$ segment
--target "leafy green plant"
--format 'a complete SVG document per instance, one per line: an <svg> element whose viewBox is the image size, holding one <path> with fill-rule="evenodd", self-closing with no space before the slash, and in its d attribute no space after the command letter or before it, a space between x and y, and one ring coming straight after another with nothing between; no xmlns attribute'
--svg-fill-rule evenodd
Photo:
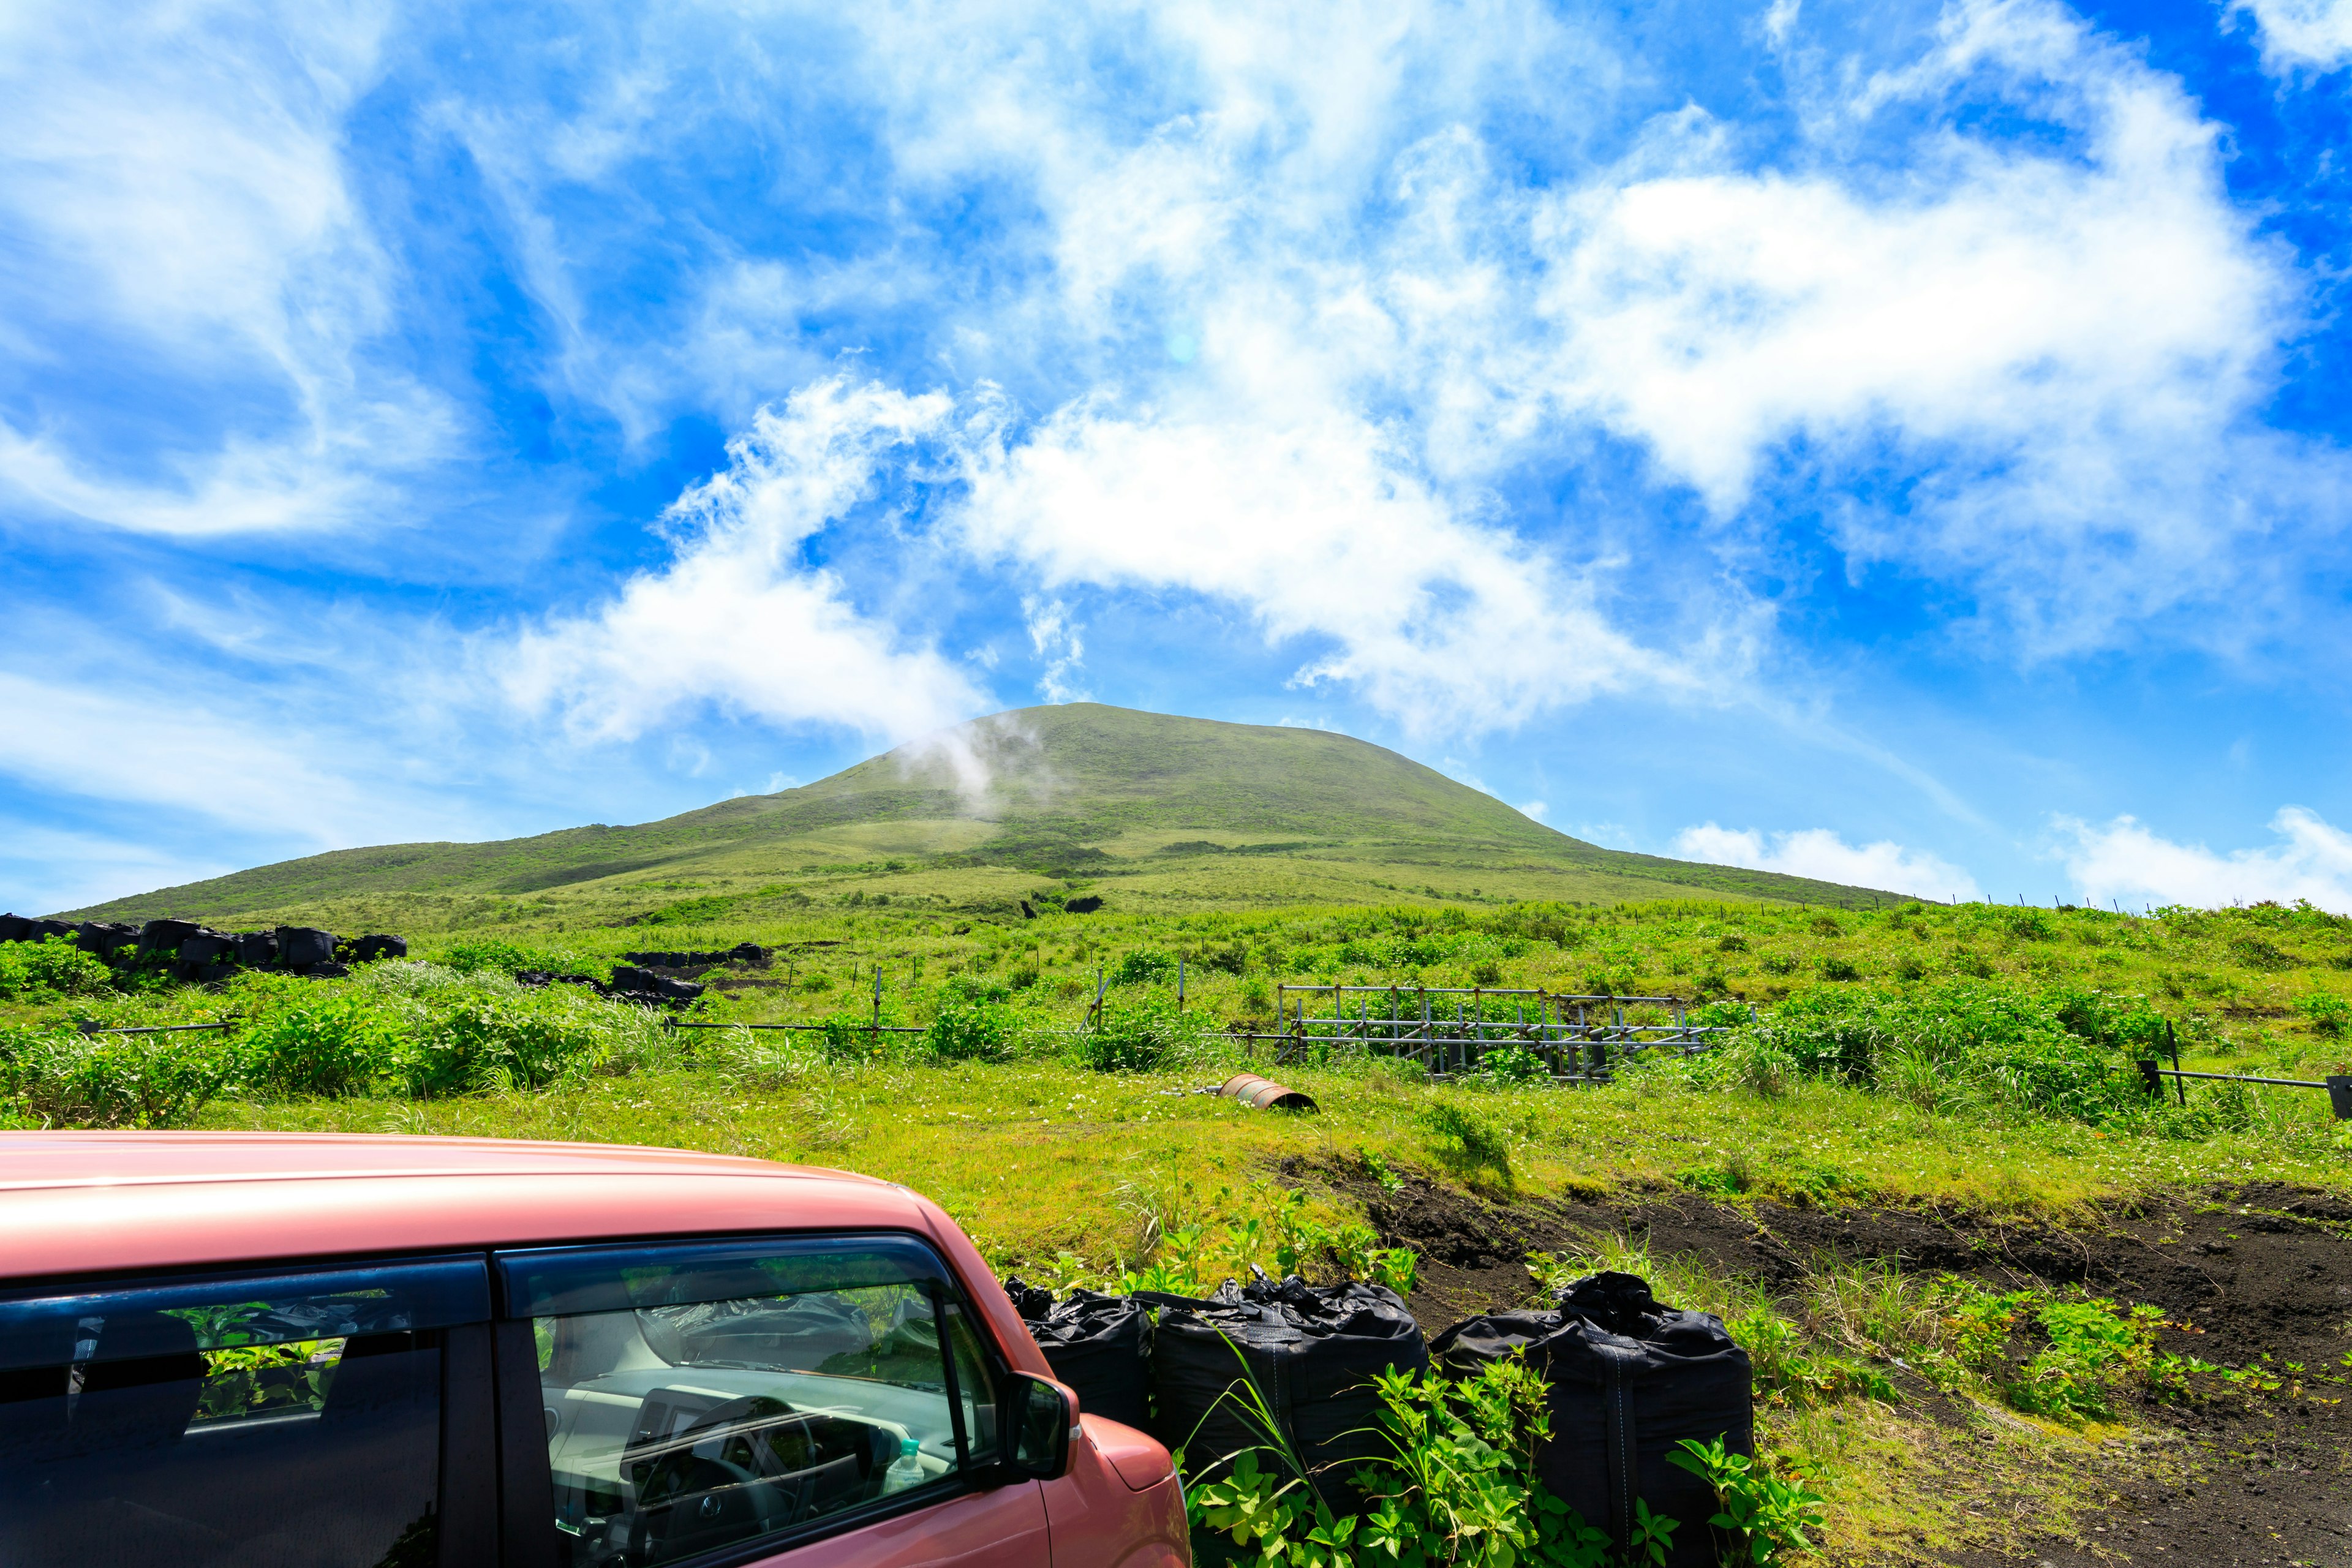
<svg viewBox="0 0 2352 1568"><path fill-rule="evenodd" d="M1118 985L1154 984L1174 980L1177 970L1177 960L1164 951L1147 948L1134 950L1123 954L1108 975L1109 984Z"/></svg>
<svg viewBox="0 0 2352 1568"><path fill-rule="evenodd" d="M52 1003L63 997L100 994L112 988L115 975L105 962L76 946L70 940L52 935L37 943L28 942L0 942L0 997L37 1004Z"/></svg>
<svg viewBox="0 0 2352 1568"><path fill-rule="evenodd" d="M1522 1085L1547 1079L1551 1076L1549 1067L1538 1053L1523 1046L1504 1045L1488 1048L1481 1055L1476 1070L1476 1078L1499 1085Z"/></svg>
<svg viewBox="0 0 2352 1568"><path fill-rule="evenodd" d="M1667 1460L1704 1480L1716 1491L1719 1510L1706 1521L1717 1537L1721 1563L1767 1568L1811 1545L1806 1531L1818 1526L1825 1500L1798 1479L1776 1475L1748 1456L1727 1452L1722 1436L1704 1443L1684 1438Z"/></svg>
<svg viewBox="0 0 2352 1568"><path fill-rule="evenodd" d="M1240 1350L1227 1342L1240 1373L1202 1415L1202 1424L1221 1405L1229 1405L1254 1445L1189 1467L1186 1449L1199 1432L1198 1423L1172 1456L1179 1471L1191 1476L1185 1489L1187 1518L1198 1543L1214 1548L1229 1542L1247 1554L1245 1560L1263 1564L1289 1564L1293 1568L1352 1568L1349 1547L1358 1522L1355 1516L1338 1517L1314 1487L1297 1451L1255 1382ZM1260 1454L1278 1464L1279 1469L1261 1467Z"/></svg>
<svg viewBox="0 0 2352 1568"><path fill-rule="evenodd" d="M2021 1410L2044 1415L2102 1417L2110 1414L2115 1387L2125 1380L2147 1376L2155 1363L2154 1329L2162 1320L2161 1309L2145 1305L2126 1309L2108 1300L2048 1302L2035 1314L2035 1322L2048 1341L2003 1391L2011 1404Z"/></svg>
<svg viewBox="0 0 2352 1568"><path fill-rule="evenodd" d="M21 1119L36 1126L136 1127L163 1128L186 1125L234 1080L240 1064L237 1052L219 1034L86 1036L55 1029L17 1035L0 1059L0 1098L16 1102Z"/></svg>
<svg viewBox="0 0 2352 1568"><path fill-rule="evenodd" d="M1390 1451L1352 1478L1369 1504L1359 1527L1362 1552L1370 1560L1407 1568L1437 1568L1438 1564L1503 1568L1528 1563L1556 1568L1601 1568L1609 1559L1607 1538L1534 1479L1534 1456L1549 1436L1549 1385L1532 1368L1515 1359L1489 1363L1464 1380L1393 1369L1373 1375L1381 1404L1377 1430ZM1662 1563L1677 1523L1643 1510L1640 1550L1648 1562Z"/></svg>
<svg viewBox="0 0 2352 1568"><path fill-rule="evenodd" d="M924 1043L929 1054L939 1060L996 1060L1008 1054L1019 1023L1006 1001L1006 986L983 984L959 978L940 988L933 1018L926 1029Z"/></svg>
<svg viewBox="0 0 2352 1568"><path fill-rule="evenodd" d="M437 963L464 975L486 972L511 974L531 971L591 973L601 979L609 978L610 960L591 960L572 952L520 944L499 938L477 937L452 943L434 955Z"/></svg>
<svg viewBox="0 0 2352 1568"><path fill-rule="evenodd" d="M244 1078L254 1088L272 1092L334 1096L365 1091L376 1080L397 1074L409 1043L409 1019L375 995L357 991L277 987L262 1013L247 1026L240 1041Z"/></svg>

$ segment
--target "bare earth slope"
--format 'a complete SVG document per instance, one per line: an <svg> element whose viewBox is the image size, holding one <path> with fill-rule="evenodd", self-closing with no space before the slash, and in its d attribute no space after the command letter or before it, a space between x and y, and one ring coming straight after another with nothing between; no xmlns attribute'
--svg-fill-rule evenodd
<svg viewBox="0 0 2352 1568"><path fill-rule="evenodd" d="M1423 893L1452 897L1475 881L1479 895L1607 900L1696 895L1839 904L1878 902L1887 892L1608 850L1548 828L1491 797L1382 747L1323 731L1232 724L1082 703L1015 710L972 721L793 791L734 799L657 822L625 827L593 826L509 841L398 845L335 851L72 911L88 918L219 918L390 896L609 898L651 882L741 893L775 879L887 866L892 872L923 871L933 896L996 895L1041 873L1105 880L1139 901L1260 901L1268 894L1319 903Z"/></svg>

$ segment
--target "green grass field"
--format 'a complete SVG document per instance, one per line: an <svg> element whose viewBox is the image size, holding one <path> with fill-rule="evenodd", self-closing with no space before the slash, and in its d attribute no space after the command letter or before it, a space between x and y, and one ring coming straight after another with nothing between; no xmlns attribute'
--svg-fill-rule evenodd
<svg viewBox="0 0 2352 1568"><path fill-rule="evenodd" d="M1737 1213L1905 1212L1993 1234L2025 1225L2095 1229L2135 1210L2265 1184L2352 1196L2352 1142L2317 1090L2193 1086L2188 1108L2146 1100L2127 1063L2168 1025L2191 1068L2310 1079L2352 1069L2352 922L2305 910L2116 912L1907 903L1862 910L1726 900L1507 903L1497 888L1400 889L1381 905L1129 900L1074 916L1051 900L1103 879L916 866L860 871L804 905L721 901L683 884L665 921L593 925L581 907L496 901L416 941L417 965L379 964L345 982L244 978L213 989L39 969L18 943L0 965L0 1037L16 1121L164 1119L205 1126L583 1139L695 1147L856 1170L903 1182L941 1201L1000 1268L1066 1285L1150 1269L1202 1283L1276 1259L1285 1224L1334 1243L1401 1189L1542 1231L1587 1216L1568 1248L1619 1258L1641 1241L1618 1220L1665 1202L1706 1202ZM1670 1289L1757 1336L1767 1453L1828 1499L1822 1548L1840 1562L1925 1559L2090 1527L2116 1456L2159 1438L2127 1399L2036 1408L2023 1372L2059 1353L2031 1324L2064 1301L2015 1307L2010 1367L1964 1331L1976 1287L1942 1274L1882 1278L1850 1258L1769 1289L1717 1262L1661 1251L1639 1259ZM1282 1064L1279 1075L1321 1102L1313 1117L1246 1110L1198 1090L1269 1054L1218 1032L1274 1030L1285 985L1336 983L1674 994L1757 1023L1716 1058L1630 1072L1606 1088L1448 1081L1347 1055ZM769 965L719 968L682 1022L835 1022L830 1036L679 1029L568 987L520 991L503 971L527 965L599 972L635 949L722 949L749 938L776 950ZM1532 1296L1535 1272L1450 1273L1432 1257L1416 1305L1437 1316ZM1102 983L1117 1026L1159 1028L1135 1071L1090 1068L1080 1025ZM176 1021L235 1016L226 1035L83 1040L69 1023ZM2155 1385L2157 1352L2120 1342L2083 1387ZM1001 876L1007 908L959 908L926 878ZM344 929L401 927L404 894L350 901ZM1843 1302L1874 1289L1901 1308L1866 1333ZM153 1087L205 1049L210 1077L176 1101ZM1174 1026L1171 961L1182 959L1185 1015ZM868 1034L880 974L880 1020L931 1033ZM1312 1252L1322 1272L1345 1266L1347 1245Z"/></svg>

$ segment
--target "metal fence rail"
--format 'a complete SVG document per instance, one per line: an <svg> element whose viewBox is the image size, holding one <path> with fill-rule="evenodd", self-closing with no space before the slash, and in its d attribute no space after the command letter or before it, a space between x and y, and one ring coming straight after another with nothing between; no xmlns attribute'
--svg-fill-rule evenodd
<svg viewBox="0 0 2352 1568"><path fill-rule="evenodd" d="M1654 1048L1686 1055L1712 1048L1732 1026L1691 1023L1687 1000L1668 996L1552 993L1534 988L1286 984L1277 987L1277 1012L1283 1022L1278 1061L1293 1060L1314 1047L1354 1048L1413 1058L1438 1077L1479 1071L1488 1052L1507 1047L1534 1054L1551 1078L1564 1081L1607 1081L1617 1063ZM1670 1009L1671 1020L1628 1020L1628 1007ZM1310 998L1328 1010L1319 1016L1307 1011Z"/></svg>

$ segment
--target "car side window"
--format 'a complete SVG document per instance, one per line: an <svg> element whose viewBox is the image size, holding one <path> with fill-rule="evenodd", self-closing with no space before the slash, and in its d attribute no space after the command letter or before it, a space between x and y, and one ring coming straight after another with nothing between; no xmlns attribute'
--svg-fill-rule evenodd
<svg viewBox="0 0 2352 1568"><path fill-rule="evenodd" d="M529 1316L536 1342L560 1555L574 1568L657 1564L735 1546L764 1552L850 1525L872 1512L961 1490L993 1456L995 1375L944 1264L921 1242L897 1236L851 1236L507 1253L499 1258L509 1316Z"/></svg>
<svg viewBox="0 0 2352 1568"><path fill-rule="evenodd" d="M423 1568L436 1562L444 1330L488 1319L488 1272L480 1258L359 1269L22 1292L0 1296L0 1562L12 1568L269 1563L292 1568Z"/></svg>

